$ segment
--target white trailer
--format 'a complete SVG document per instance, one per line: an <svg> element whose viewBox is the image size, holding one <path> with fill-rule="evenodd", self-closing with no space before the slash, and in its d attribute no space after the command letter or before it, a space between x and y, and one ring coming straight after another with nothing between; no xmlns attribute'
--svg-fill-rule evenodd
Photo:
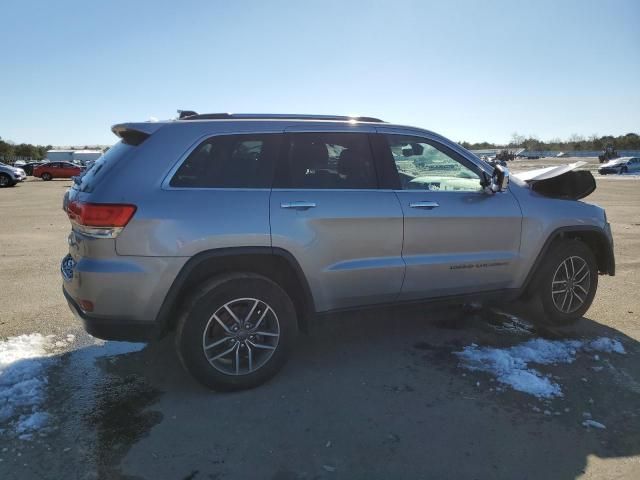
<svg viewBox="0 0 640 480"><path fill-rule="evenodd" d="M85 150L58 149L47 151L46 157L48 161L66 161L80 163L84 164L89 161L93 161L99 158L104 153L100 150Z"/></svg>
<svg viewBox="0 0 640 480"><path fill-rule="evenodd" d="M73 160L79 161L84 164L89 161L95 161L104 153L100 150L76 150L73 155Z"/></svg>
<svg viewBox="0 0 640 480"><path fill-rule="evenodd" d="M73 161L73 156L74 150L48 150L45 158L49 161Z"/></svg>

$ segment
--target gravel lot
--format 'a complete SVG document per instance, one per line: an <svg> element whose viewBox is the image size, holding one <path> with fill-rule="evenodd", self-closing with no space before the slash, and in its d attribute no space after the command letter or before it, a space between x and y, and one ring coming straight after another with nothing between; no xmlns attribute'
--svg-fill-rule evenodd
<svg viewBox="0 0 640 480"><path fill-rule="evenodd" d="M42 407L50 416L50 427L28 439L18 439L12 421L0 422L0 478L118 478L179 479L444 478L468 479L521 478L638 478L640 466L640 240L640 178L598 178L598 189L586 200L606 207L616 241L617 277L601 277L596 301L584 319L567 330L542 330L529 327L493 310L469 315L458 310L435 311L422 307L376 310L336 316L322 321L311 335L303 336L290 364L272 382L252 391L224 395L205 391L184 374L173 352L172 337L148 346L97 342L84 333L66 306L60 288L59 261L65 254L69 224L61 207L62 195L71 182L31 180L14 188L0 190L0 339L23 334L54 335L59 344L47 364L45 398ZM619 340L626 354L577 352L572 363L535 367L561 386L564 396L543 400L502 386L490 374L462 369L455 353L472 344L504 348L540 337L550 340L609 338ZM536 305L513 305L506 309L525 321L536 314ZM513 162L512 171L532 166L527 162ZM584 425L590 419L607 428Z"/></svg>

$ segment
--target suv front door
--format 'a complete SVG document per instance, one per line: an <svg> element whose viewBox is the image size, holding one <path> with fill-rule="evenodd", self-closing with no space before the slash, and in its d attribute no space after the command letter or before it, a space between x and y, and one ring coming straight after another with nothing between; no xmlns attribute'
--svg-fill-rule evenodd
<svg viewBox="0 0 640 480"><path fill-rule="evenodd" d="M297 259L309 282L317 312L369 304L395 301L399 294L404 273L404 264L401 257L403 216L397 198L391 189L384 190L378 189L378 181L368 134L375 130L366 126L352 126L349 131L312 131L288 130L280 158L270 202L272 243L273 247L285 249Z"/></svg>
<svg viewBox="0 0 640 480"><path fill-rule="evenodd" d="M483 292L502 289L510 287L518 266L522 215L517 202L511 192L486 193L481 184L482 170L467 158L435 138L405 134L382 127L377 130L384 134L376 142L389 165L385 170L390 175L404 214L404 231L403 258L406 264L406 273L400 299L406 300Z"/></svg>

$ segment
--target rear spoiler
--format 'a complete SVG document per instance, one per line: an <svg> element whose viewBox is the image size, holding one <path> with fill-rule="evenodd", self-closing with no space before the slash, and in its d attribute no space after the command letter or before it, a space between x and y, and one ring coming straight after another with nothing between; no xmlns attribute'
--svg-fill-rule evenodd
<svg viewBox="0 0 640 480"><path fill-rule="evenodd" d="M162 123L152 122L142 122L138 123L126 123L113 125L111 129L114 134L122 139L123 142L130 145L139 145L143 142L156 131L164 125Z"/></svg>

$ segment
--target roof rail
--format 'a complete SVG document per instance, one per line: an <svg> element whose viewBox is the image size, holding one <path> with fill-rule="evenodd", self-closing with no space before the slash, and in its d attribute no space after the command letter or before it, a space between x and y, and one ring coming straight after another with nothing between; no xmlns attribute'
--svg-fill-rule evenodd
<svg viewBox="0 0 640 480"><path fill-rule="evenodd" d="M332 120L370 122L383 123L383 120L373 117L359 116L349 117L351 116L328 115L296 114L259 114L255 113L247 114L217 113L201 114L191 111L179 111L180 115L179 120L207 120L230 119L252 119L256 120L269 119L304 120Z"/></svg>

